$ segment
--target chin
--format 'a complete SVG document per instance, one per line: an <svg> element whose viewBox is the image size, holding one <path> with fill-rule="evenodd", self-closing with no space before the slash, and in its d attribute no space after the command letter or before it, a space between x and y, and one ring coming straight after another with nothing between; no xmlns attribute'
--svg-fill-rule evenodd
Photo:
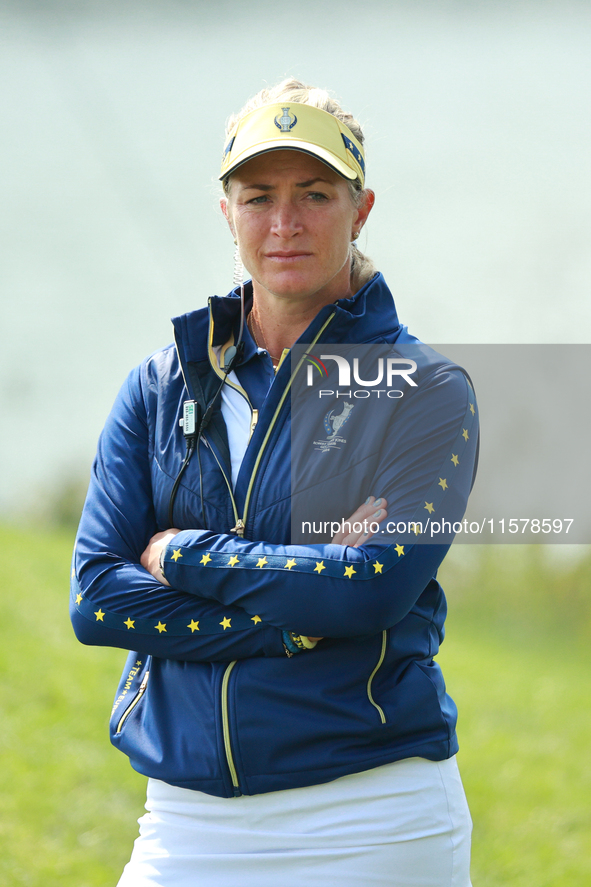
<svg viewBox="0 0 591 887"><path fill-rule="evenodd" d="M324 285L319 288L317 284L311 285L299 284L295 284L291 286L278 286L273 289L269 289L274 295L295 301L314 300L314 298L321 295L324 291Z"/></svg>
<svg viewBox="0 0 591 887"><path fill-rule="evenodd" d="M296 297L301 296L312 295L325 285L323 284L318 285L317 281L310 279L303 275L293 274L285 274L283 275L274 275L260 281L261 285L269 292L279 296L291 296Z"/></svg>
<svg viewBox="0 0 591 887"><path fill-rule="evenodd" d="M334 289L334 299L339 298L339 291L347 286L348 278L339 287L338 272L328 278L324 276L319 279L318 275L303 275L299 274L285 275L276 275L266 281L261 281L263 288L277 296L298 299L310 299L316 296L332 295Z"/></svg>

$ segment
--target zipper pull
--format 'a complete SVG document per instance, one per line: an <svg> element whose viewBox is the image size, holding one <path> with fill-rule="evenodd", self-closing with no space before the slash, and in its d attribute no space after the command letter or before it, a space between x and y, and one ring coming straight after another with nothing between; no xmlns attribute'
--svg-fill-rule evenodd
<svg viewBox="0 0 591 887"><path fill-rule="evenodd" d="M253 434L257 424L258 420L258 415L259 413L258 409L253 409L252 412L251 424L250 425L249 441Z"/></svg>
<svg viewBox="0 0 591 887"><path fill-rule="evenodd" d="M238 519L235 526L232 528L230 532L237 533L237 535L242 537L244 534L245 525L242 519Z"/></svg>

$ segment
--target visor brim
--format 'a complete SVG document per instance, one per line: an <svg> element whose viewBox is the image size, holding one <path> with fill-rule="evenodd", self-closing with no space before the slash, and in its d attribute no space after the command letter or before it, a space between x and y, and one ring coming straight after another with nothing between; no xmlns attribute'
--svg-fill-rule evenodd
<svg viewBox="0 0 591 887"><path fill-rule="evenodd" d="M309 142L292 139L286 140L278 139L264 143L264 146L256 145L234 158L229 166L218 178L223 181L240 167L250 160L264 154L279 150L296 150L317 158L342 177L350 181L354 181L360 178L359 173L332 152Z"/></svg>

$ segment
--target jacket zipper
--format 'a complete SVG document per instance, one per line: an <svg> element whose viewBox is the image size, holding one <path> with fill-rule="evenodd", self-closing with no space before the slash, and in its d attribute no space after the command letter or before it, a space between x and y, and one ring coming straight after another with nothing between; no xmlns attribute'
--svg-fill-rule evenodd
<svg viewBox="0 0 591 887"><path fill-rule="evenodd" d="M252 414L249 435L249 443L258 422L259 413L258 409L252 409Z"/></svg>
<svg viewBox="0 0 591 887"><path fill-rule="evenodd" d="M229 722L228 701L228 687L230 675L237 662L236 660L229 663L223 675L221 694L222 716L222 722L224 745L227 763L232 783L234 796L240 796L241 792L231 746Z"/></svg>
<svg viewBox="0 0 591 887"><path fill-rule="evenodd" d="M116 734L120 733L126 720L140 701L144 694L147 686L149 675L149 671L147 671L144 676L137 693L135 697L125 711L120 719L116 730Z"/></svg>
<svg viewBox="0 0 591 887"><path fill-rule="evenodd" d="M383 710L375 701L372 694L372 683L375 676L384 661L387 642L387 630L382 631L382 643L380 655L378 662L370 676L367 683L367 694L370 702L378 712L381 720L382 724L386 724L386 717Z"/></svg>
<svg viewBox="0 0 591 887"><path fill-rule="evenodd" d="M299 362L287 385L268 428L255 462L247 491L242 518L237 519L236 524L232 531L241 537L244 535L246 516L256 474L264 451L280 411L291 386L293 379L302 365L307 354L320 337L334 316L333 313L322 327L306 352ZM237 661L232 661L227 667L224 673L222 684L222 723L225 753L233 787L234 796L240 796L241 792L231 746L228 704L228 686L231 673ZM385 631L384 634L382 656L368 683L368 692L373 705L379 710L383 724L386 720L384 713L371 698L370 689L371 680L381 664L385 653ZM234 508L235 508L231 487L230 489ZM254 429L251 424L251 434Z"/></svg>
<svg viewBox="0 0 591 887"><path fill-rule="evenodd" d="M203 434L202 438L207 445L214 456L227 485L232 505L234 515L235 525L230 531L241 537L244 535L244 529L245 525L242 519L238 518L238 512L234 498L232 487L212 445ZM249 443L255 429L258 421L259 410L251 408L251 418L249 434Z"/></svg>
<svg viewBox="0 0 591 887"><path fill-rule="evenodd" d="M242 529L237 531L239 535L243 535L246 524L247 514L255 479L264 451L269 440L280 412L291 387L293 381L304 361L312 348L317 342L334 317L334 311L325 322L306 351L300 359L285 388L258 452L248 486L244 504L243 513L240 523Z"/></svg>
<svg viewBox="0 0 591 887"><path fill-rule="evenodd" d="M237 525L241 523L238 517L238 512L233 493L233 489L225 471L216 453L214 448L210 442L206 437L204 433L201 438L214 457L223 476L227 486L232 506L235 521ZM236 527L235 526L230 532L236 532Z"/></svg>

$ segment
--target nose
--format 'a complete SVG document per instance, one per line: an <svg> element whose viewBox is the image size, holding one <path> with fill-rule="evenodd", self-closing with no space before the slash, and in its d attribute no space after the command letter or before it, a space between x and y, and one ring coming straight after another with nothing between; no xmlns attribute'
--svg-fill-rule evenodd
<svg viewBox="0 0 591 887"><path fill-rule="evenodd" d="M271 228L271 232L283 240L288 240L292 237L300 233L303 229L301 218L297 206L290 202L285 201L275 205Z"/></svg>

